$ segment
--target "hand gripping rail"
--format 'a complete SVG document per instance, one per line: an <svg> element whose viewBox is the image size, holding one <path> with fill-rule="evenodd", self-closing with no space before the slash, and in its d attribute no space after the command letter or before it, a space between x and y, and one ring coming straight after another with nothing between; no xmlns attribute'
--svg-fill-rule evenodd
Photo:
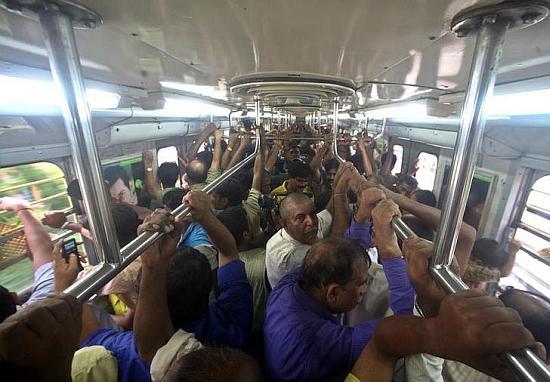
<svg viewBox="0 0 550 382"><path fill-rule="evenodd" d="M104 263L96 270L82 279L78 281L65 290L64 293L70 294L75 296L81 301L85 301L94 295L97 291L111 280L131 263L147 248L161 238L164 234L156 232L156 233L145 232L140 235L121 249L121 255L122 261L120 265ZM209 194L253 159L259 151L261 140L260 128L256 128L256 139L254 152L232 167L211 183L206 186L203 190ZM191 210L190 207L182 204L172 212L175 217L183 217L189 214Z"/></svg>

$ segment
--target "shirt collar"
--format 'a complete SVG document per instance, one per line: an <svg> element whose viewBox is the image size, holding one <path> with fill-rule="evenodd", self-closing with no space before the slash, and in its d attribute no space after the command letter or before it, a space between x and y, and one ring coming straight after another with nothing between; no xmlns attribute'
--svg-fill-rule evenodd
<svg viewBox="0 0 550 382"><path fill-rule="evenodd" d="M311 297L303 290L299 284L299 280L300 282L303 274L301 266L298 271L300 276L296 282L293 286L293 294L297 303L314 314L320 318L329 320L338 323L338 319L323 305Z"/></svg>

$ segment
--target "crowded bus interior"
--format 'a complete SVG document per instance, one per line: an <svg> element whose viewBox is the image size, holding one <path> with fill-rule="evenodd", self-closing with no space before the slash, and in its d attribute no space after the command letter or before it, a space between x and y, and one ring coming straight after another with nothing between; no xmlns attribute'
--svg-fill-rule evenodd
<svg viewBox="0 0 550 382"><path fill-rule="evenodd" d="M542 0L276 0L0 0L0 380L5 381L394 381L517 381L550 382L550 31L550 3Z"/></svg>

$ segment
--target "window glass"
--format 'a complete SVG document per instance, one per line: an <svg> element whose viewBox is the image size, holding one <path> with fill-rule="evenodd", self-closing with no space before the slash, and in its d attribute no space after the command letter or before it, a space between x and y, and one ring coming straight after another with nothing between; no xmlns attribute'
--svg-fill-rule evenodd
<svg viewBox="0 0 550 382"><path fill-rule="evenodd" d="M418 182L418 187L423 190L433 191L437 167L438 159L436 155L424 152L421 152L418 157L418 161L417 165L418 169L415 176Z"/></svg>
<svg viewBox="0 0 550 382"><path fill-rule="evenodd" d="M519 227L516 231L514 238L522 242L521 250L518 252L512 276L502 279L505 285L511 285L521 288L539 292L545 295L550 295L550 214L549 210L550 202L550 175L541 178L534 184L528 196L526 205L523 212L520 222Z"/></svg>
<svg viewBox="0 0 550 382"><path fill-rule="evenodd" d="M179 165L178 154L177 149L174 145L169 147L165 147L158 150L157 155L157 160L159 167L162 163L169 162L174 162ZM181 187L181 177L176 183L176 187Z"/></svg>
<svg viewBox="0 0 550 382"><path fill-rule="evenodd" d="M0 169L0 197L6 196L27 199L34 208L35 216L42 216L46 211L57 210L65 210L73 207L66 191L67 184L61 169L54 164L46 162L9 167ZM16 214L8 211L0 211L0 284L11 291L18 292L31 285L33 281L33 271L32 262L27 255L27 248L22 225ZM62 234L63 230L46 227L52 238ZM69 219L74 221L74 213Z"/></svg>
<svg viewBox="0 0 550 382"><path fill-rule="evenodd" d="M395 145L393 146L394 154L395 154L397 159L396 163L391 172L394 176L395 175L402 172L403 154L403 150L404 152L403 146L399 145Z"/></svg>

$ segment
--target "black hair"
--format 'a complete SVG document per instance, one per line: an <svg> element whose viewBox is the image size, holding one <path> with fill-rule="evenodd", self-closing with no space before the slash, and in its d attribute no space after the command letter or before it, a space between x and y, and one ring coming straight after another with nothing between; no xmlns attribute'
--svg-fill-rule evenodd
<svg viewBox="0 0 550 382"><path fill-rule="evenodd" d="M498 268L504 265L508 260L509 254L500 247L497 241L492 239L486 238L482 238L475 241L474 246L472 250L471 256L481 261L483 265Z"/></svg>
<svg viewBox="0 0 550 382"><path fill-rule="evenodd" d="M186 190L179 188L174 188L164 193L162 198L162 202L166 207L172 211L181 205L183 197L187 194L188 190Z"/></svg>
<svg viewBox="0 0 550 382"><path fill-rule="evenodd" d="M206 181L208 174L208 167L203 161L199 160L192 160L186 168L186 172L188 180L194 184L203 183Z"/></svg>
<svg viewBox="0 0 550 382"><path fill-rule="evenodd" d="M181 328L190 323L197 320L208 310L209 298L209 294L212 288L213 281L211 268L209 263L205 256L195 249L190 247L178 248L170 260L166 278L167 286L167 297L170 316L173 324L175 328Z"/></svg>
<svg viewBox="0 0 550 382"><path fill-rule="evenodd" d="M130 187L129 182L129 176L125 169L119 165L115 165L104 168L104 178L110 188L118 179L121 179L125 185L129 188Z"/></svg>
<svg viewBox="0 0 550 382"><path fill-rule="evenodd" d="M304 290L309 291L321 288L331 283L336 283L340 285L346 285L353 277L353 273L357 259L363 259L370 267L370 259L363 248L351 240L339 238L329 238L316 243L310 248L303 261L303 275L301 285Z"/></svg>
<svg viewBox="0 0 550 382"><path fill-rule="evenodd" d="M241 204L243 199L243 190L240 185L238 181L232 178L230 178L218 186L213 192L221 198L227 198L229 206L237 206Z"/></svg>
<svg viewBox="0 0 550 382"><path fill-rule="evenodd" d="M137 237L137 229L140 223L139 217L133 208L129 204L123 203L111 203L111 210L116 231L118 241L121 248L123 247Z"/></svg>
<svg viewBox="0 0 550 382"><path fill-rule="evenodd" d="M81 191L78 180L74 179L68 184L67 188L67 192L70 197L75 201L82 201L83 199Z"/></svg>
<svg viewBox="0 0 550 382"><path fill-rule="evenodd" d="M243 381L261 381L261 373L259 368L254 359L245 353L235 349L227 348L204 347L177 358L171 365L163 380L166 382L215 382L228 381L232 382Z"/></svg>
<svg viewBox="0 0 550 382"><path fill-rule="evenodd" d="M15 313L16 313L16 303L11 293L4 287L0 285L0 323L4 321L8 317Z"/></svg>
<svg viewBox="0 0 550 382"><path fill-rule="evenodd" d="M349 160L354 166L358 171L360 174L364 174L365 171L364 166L361 155L357 153L349 157Z"/></svg>
<svg viewBox="0 0 550 382"><path fill-rule="evenodd" d="M383 165L386 161L389 154L389 152L384 152L381 157L381 164ZM396 155L392 153L391 165L391 169L393 169L397 161L397 157Z"/></svg>
<svg viewBox="0 0 550 382"><path fill-rule="evenodd" d="M532 333L535 340L542 343L546 348L548 353L550 349L550 332L548 329L550 326L550 300L545 296L526 291L509 288L498 297L506 306L515 309L519 314L525 327ZM531 306L523 304L521 302L531 302Z"/></svg>
<svg viewBox="0 0 550 382"><path fill-rule="evenodd" d="M415 197L417 202L427 205L431 207L436 207L437 203L437 200L433 192L428 190L421 190L419 189L414 192Z"/></svg>
<svg viewBox="0 0 550 382"><path fill-rule="evenodd" d="M310 167L304 163L300 161L292 161L292 162L288 164L288 177L291 178L295 178L299 177L304 178L310 178L312 175L312 171Z"/></svg>
<svg viewBox="0 0 550 382"><path fill-rule="evenodd" d="M178 165L174 162L164 162L159 166L158 171L158 176L163 188L167 188L174 187L178 179L179 175L179 169Z"/></svg>
<svg viewBox="0 0 550 382"><path fill-rule="evenodd" d="M213 159L213 153L210 151L205 151L207 150L199 152L196 156L196 160L198 160L204 163L207 169L209 169L211 166Z"/></svg>
<svg viewBox="0 0 550 382"><path fill-rule="evenodd" d="M217 215L218 218L231 233L236 241L237 247L241 244L243 237L244 232L249 231L247 215L242 205L238 205L227 208Z"/></svg>
<svg viewBox="0 0 550 382"><path fill-rule="evenodd" d="M403 174L399 176L397 181L397 185L401 184L405 184L410 187L414 190L418 187L418 181L412 176L408 174Z"/></svg>
<svg viewBox="0 0 550 382"><path fill-rule="evenodd" d="M338 169L340 164L338 160L334 158L332 159L331 159L325 163L324 167L327 172L333 169Z"/></svg>

